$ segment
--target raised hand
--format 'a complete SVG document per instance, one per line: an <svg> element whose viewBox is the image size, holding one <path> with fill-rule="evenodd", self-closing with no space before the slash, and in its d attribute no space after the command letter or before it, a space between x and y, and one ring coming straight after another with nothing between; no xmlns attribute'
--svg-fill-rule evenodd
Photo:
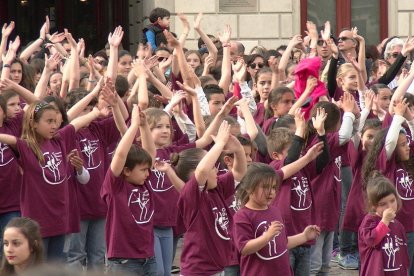
<svg viewBox="0 0 414 276"><path fill-rule="evenodd" d="M175 48L179 46L180 44L178 40L167 30L164 30L163 32L167 41L170 46Z"/></svg>
<svg viewBox="0 0 414 276"><path fill-rule="evenodd" d="M177 91L179 92L174 93L171 99L169 104L174 107L174 106L178 105L181 101L185 99L186 95L186 92L182 91Z"/></svg>
<svg viewBox="0 0 414 276"><path fill-rule="evenodd" d="M311 21L307 21L306 25L307 29L308 30L304 32L312 39L310 40L312 40L316 42L318 39L318 34L316 25L312 22Z"/></svg>
<svg viewBox="0 0 414 276"><path fill-rule="evenodd" d="M297 131L300 130L304 132L306 128L306 121L304 117L304 112L299 108L295 110L295 117L294 117L296 129Z"/></svg>
<svg viewBox="0 0 414 276"><path fill-rule="evenodd" d="M221 109L218 114L223 116L227 116L230 112L234 106L234 105L237 101L238 100L237 97L233 96L232 97L228 99Z"/></svg>
<svg viewBox="0 0 414 276"><path fill-rule="evenodd" d="M170 55L168 58L163 60L164 61L159 62L159 68L164 72L171 66L173 58L173 55Z"/></svg>
<svg viewBox="0 0 414 276"><path fill-rule="evenodd" d="M72 48L73 48L77 49L77 44L71 33L68 32L68 29L64 29L65 37L66 39L69 43L71 47Z"/></svg>
<svg viewBox="0 0 414 276"><path fill-rule="evenodd" d="M188 93L189 95L193 97L197 96L197 94L196 90L188 85L189 84L184 83L184 84L178 81L176 81L176 83L180 88L181 89Z"/></svg>
<svg viewBox="0 0 414 276"><path fill-rule="evenodd" d="M394 109L394 113L397 115L404 116L405 113L407 108L408 108L408 104L407 99L403 99L401 96L401 98L394 101L395 106Z"/></svg>
<svg viewBox="0 0 414 276"><path fill-rule="evenodd" d="M121 26L117 26L119 27L116 27L113 33L109 33L108 38L108 42L110 46L117 47L119 46L122 40L124 33Z"/></svg>
<svg viewBox="0 0 414 276"><path fill-rule="evenodd" d="M353 112L354 108L354 104L355 100L353 96L350 93L346 92L345 92L342 98L341 103L341 107L344 112Z"/></svg>
<svg viewBox="0 0 414 276"><path fill-rule="evenodd" d="M403 47L401 51L401 53L405 58L408 54L409 53L414 50L414 38L408 37L403 45Z"/></svg>
<svg viewBox="0 0 414 276"><path fill-rule="evenodd" d="M148 76L145 66L145 64L143 60L137 60L135 61L134 70L135 74L137 77L144 76L147 78Z"/></svg>
<svg viewBox="0 0 414 276"><path fill-rule="evenodd" d="M321 36L323 40L327 42L327 41L331 40L331 26L329 21L326 21L324 25L324 30L321 30Z"/></svg>
<svg viewBox="0 0 414 276"><path fill-rule="evenodd" d="M241 58L237 60L236 64L232 64L232 68L234 73L233 76L236 81L237 79L237 82L241 83L245 81L247 73L247 65L244 60L245 59Z"/></svg>
<svg viewBox="0 0 414 276"><path fill-rule="evenodd" d="M230 25L227 24L223 32L222 33L218 33L218 36L220 40L223 45L228 44L230 41L232 30L230 26Z"/></svg>
<svg viewBox="0 0 414 276"><path fill-rule="evenodd" d="M40 38L44 41L46 39L46 35L49 34L50 26L50 24L48 16L46 16L46 18L45 22L41 28L39 38Z"/></svg>
<svg viewBox="0 0 414 276"><path fill-rule="evenodd" d="M9 37L15 26L15 22L13 21L12 20L8 26L7 23L4 24L2 28L2 37L7 38Z"/></svg>
<svg viewBox="0 0 414 276"><path fill-rule="evenodd" d="M156 160L154 164L154 168L159 171L162 172L166 173L169 169L172 169L171 165L168 163L164 161L159 160L159 158L156 158Z"/></svg>
<svg viewBox="0 0 414 276"><path fill-rule="evenodd" d="M145 58L144 61L144 65L149 69L151 69L159 64L158 59L158 57L156 56L152 56L149 58Z"/></svg>
<svg viewBox="0 0 414 276"><path fill-rule="evenodd" d="M310 161L315 159L322 153L324 145L323 142L318 142L309 149L305 155L306 159L307 157Z"/></svg>
<svg viewBox="0 0 414 276"><path fill-rule="evenodd" d="M9 48L5 56L4 54L2 57L3 64L7 64L11 65L16 56L17 48L18 50L20 43L20 39L18 35L15 40L12 42L11 40L9 43Z"/></svg>
<svg viewBox="0 0 414 276"><path fill-rule="evenodd" d="M353 27L351 30L353 38L360 43L361 43L365 42L365 40L362 36L358 34L358 29L357 27Z"/></svg>
<svg viewBox="0 0 414 276"><path fill-rule="evenodd" d="M188 34L189 30L190 30L190 26L189 22L187 18L184 14L179 13L178 16L183 26L183 32L187 34Z"/></svg>
<svg viewBox="0 0 414 276"><path fill-rule="evenodd" d="M313 126L317 132L319 136L321 136L325 134L325 131L324 124L327 118L327 113L326 113L324 108L317 108L316 116L314 117L312 117L312 122Z"/></svg>
<svg viewBox="0 0 414 276"><path fill-rule="evenodd" d="M348 52L347 57L348 60L357 72L361 72L361 68L359 64L356 60L355 57L354 58L350 52L349 54Z"/></svg>
<svg viewBox="0 0 414 276"><path fill-rule="evenodd" d="M58 43L62 42L65 38L65 33L60 33L56 32L54 33L49 37L49 41L53 43Z"/></svg>
<svg viewBox="0 0 414 276"><path fill-rule="evenodd" d="M112 107L116 106L118 103L118 98L116 95L116 93L114 88L112 82L107 82L101 89L100 93L103 97L104 100Z"/></svg>
<svg viewBox="0 0 414 276"><path fill-rule="evenodd" d="M269 66L272 71L272 73L278 74L279 72L279 59L274 56L270 56L268 62Z"/></svg>
<svg viewBox="0 0 414 276"><path fill-rule="evenodd" d="M364 96L365 108L369 110L372 110L374 102L375 94L372 90L368 90L368 91L364 93Z"/></svg>
<svg viewBox="0 0 414 276"><path fill-rule="evenodd" d="M228 122L224 120L221 124L218 131L217 135L212 137L216 145L220 145L219 144L224 147L227 143L229 139L230 135L230 131L231 127L228 123Z"/></svg>
<svg viewBox="0 0 414 276"><path fill-rule="evenodd" d="M296 48L303 43L303 39L302 39L301 35L296 35L294 36L293 36L291 40L289 42L288 47L290 46L292 49L296 47Z"/></svg>
<svg viewBox="0 0 414 276"><path fill-rule="evenodd" d="M46 68L50 71L54 71L60 63L62 59L62 56L57 52L56 52L48 58L46 53L45 56L45 68Z"/></svg>
<svg viewBox="0 0 414 276"><path fill-rule="evenodd" d="M194 29L200 29L200 25L202 18L203 14L201 13L199 13L196 18L196 19L194 23Z"/></svg>

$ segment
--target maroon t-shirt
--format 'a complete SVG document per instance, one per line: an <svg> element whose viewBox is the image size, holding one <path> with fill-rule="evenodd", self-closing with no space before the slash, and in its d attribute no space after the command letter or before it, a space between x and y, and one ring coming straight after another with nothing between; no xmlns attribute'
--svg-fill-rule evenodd
<svg viewBox="0 0 414 276"><path fill-rule="evenodd" d="M348 143L341 145L339 143L339 136L338 131L334 133L327 133L326 137L329 148L330 158L329 162L325 167L320 174L311 179L311 187L314 196L316 225L320 226L322 231L335 231L339 218L339 211L341 196L341 156L346 152ZM308 149L320 140L315 136L309 138L310 143L308 145L307 149Z"/></svg>
<svg viewBox="0 0 414 276"><path fill-rule="evenodd" d="M269 241L267 245L255 253L241 257L240 262L240 269L241 275L282 275L286 276L293 275L290 265L287 245L288 241L285 229L284 227L281 232L270 241ZM234 216L234 222L233 231L234 241L239 252L240 252L250 240L260 237L268 228L273 221L278 221L283 223L283 220L279 210L274 206L269 206L268 210L252 210L246 207L242 207Z"/></svg>
<svg viewBox="0 0 414 276"><path fill-rule="evenodd" d="M154 242L153 225L154 207L152 193L147 182L142 185L133 185L126 181L123 175L116 177L109 167L102 187L101 196L107 204L107 213L105 230L105 234L108 258L130 258L134 259L154 257Z"/></svg>
<svg viewBox="0 0 414 276"><path fill-rule="evenodd" d="M0 214L16 211L20 211L20 196L22 176L19 167L15 153L7 144L0 143L0 210ZM14 118L5 120L2 127L0 127L0 133L5 134L12 135L16 137L21 137L23 112Z"/></svg>
<svg viewBox="0 0 414 276"><path fill-rule="evenodd" d="M362 168L367 152L362 150L362 142L359 143L358 151L355 147L350 141L349 153L352 170L353 179L351 188L348 197L342 226L344 230L351 231L357 233L360 225L363 219L366 214L365 194L362 187Z"/></svg>
<svg viewBox="0 0 414 276"><path fill-rule="evenodd" d="M260 103L262 102L256 104L257 108L257 109L253 117L256 123L261 127L264 122L265 112L265 108L264 103Z"/></svg>
<svg viewBox="0 0 414 276"><path fill-rule="evenodd" d="M374 230L381 220L381 217L373 214L367 214L362 222L358 232L358 242L361 265L360 268L360 275L373 275L377 276L386 275L407 276L410 265L407 246L407 241L404 228L400 222L396 219L391 222L388 227L390 230L379 244L375 245L374 241L376 237L376 231Z"/></svg>
<svg viewBox="0 0 414 276"><path fill-rule="evenodd" d="M224 267L228 265L231 252L231 237L230 239L232 220L225 199L230 197L234 192L234 179L233 175L230 171L229 173L219 176L217 180L217 187L208 191L204 185L200 187L194 175L186 184L180 194L178 205L185 227L187 231L184 236L184 243L181 258L181 274L185 276L201 275L199 276L211 275L223 271Z"/></svg>
<svg viewBox="0 0 414 276"><path fill-rule="evenodd" d="M315 163L311 162L308 166L299 171L291 177L282 181L276 194L275 200L271 204L280 210L286 229L287 235L290 236L302 233L307 226L313 224L315 217L313 203L313 194L311 188L310 176L316 175L316 170ZM276 170L280 170L284 165L284 160L275 160L269 165Z"/></svg>
<svg viewBox="0 0 414 276"><path fill-rule="evenodd" d="M414 232L414 190L412 186L413 181L411 176L407 172L403 163L397 163L395 150L389 159L387 161L385 146L380 153L377 160L377 168L395 185L398 194L402 202L402 208L397 214L396 218L401 222L407 232Z"/></svg>
<svg viewBox="0 0 414 276"><path fill-rule="evenodd" d="M106 174L105 165L105 155L107 154L106 149L118 140L120 136L119 132L112 117L106 119L93 121L87 128L83 128L78 131L76 135L76 141L80 149L80 155L84 162L84 166L88 171L90 175L90 179L87 185L80 185L78 188L78 193L80 213L82 220L97 219L105 218L106 214L106 204L100 197L100 190Z"/></svg>
<svg viewBox="0 0 414 276"><path fill-rule="evenodd" d="M262 129L265 135L269 135L270 130L274 122L275 122L279 119L275 117L273 117L268 119L267 119L263 122Z"/></svg>
<svg viewBox="0 0 414 276"><path fill-rule="evenodd" d="M79 184L76 178L76 170L69 163L68 170L68 200L69 198L68 207L68 233L80 233L80 219L81 221L80 214L78 196L78 185L85 185L83 184Z"/></svg>
<svg viewBox="0 0 414 276"><path fill-rule="evenodd" d="M42 237L47 237L64 234L68 233L68 217L69 203L67 174L68 170L68 161L66 157L70 151L75 148L75 128L70 124L59 130L54 138L43 142L39 147L42 152L45 160L44 164L40 164L34 153L25 141L17 138L17 149L19 153L19 157L18 161L24 172L21 193L21 208L22 216L31 218L35 220L39 223Z"/></svg>
<svg viewBox="0 0 414 276"><path fill-rule="evenodd" d="M154 221L154 226L167 227L175 226L177 222L177 217L178 211L177 204L179 196L179 193L164 172L161 172L153 168L148 181L149 185L153 192L155 210ZM195 142L180 146L169 146L161 149L157 149L156 156L159 160L167 163L171 163L170 156L173 153L178 153L186 149L193 148L195 147Z"/></svg>

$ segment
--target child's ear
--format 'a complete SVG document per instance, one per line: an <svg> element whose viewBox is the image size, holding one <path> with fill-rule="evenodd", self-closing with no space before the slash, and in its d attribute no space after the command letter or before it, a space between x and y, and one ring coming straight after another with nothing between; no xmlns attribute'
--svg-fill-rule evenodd
<svg viewBox="0 0 414 276"><path fill-rule="evenodd" d="M233 158L229 156L224 156L223 160L225 164L227 167L228 168L232 166L233 164Z"/></svg>
<svg viewBox="0 0 414 276"><path fill-rule="evenodd" d="M272 160L281 160L281 154L280 154L276 152L272 152L271 156Z"/></svg>
<svg viewBox="0 0 414 276"><path fill-rule="evenodd" d="M123 171L124 176L126 176L127 177L131 175L131 170L129 168L125 167L124 166Z"/></svg>

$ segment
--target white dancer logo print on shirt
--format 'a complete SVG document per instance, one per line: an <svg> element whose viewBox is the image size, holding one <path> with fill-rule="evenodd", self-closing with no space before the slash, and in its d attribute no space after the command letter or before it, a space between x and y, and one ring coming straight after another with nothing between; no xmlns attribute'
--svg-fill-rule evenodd
<svg viewBox="0 0 414 276"><path fill-rule="evenodd" d="M398 263L396 265L396 260L399 260L398 255L399 250L400 252L400 246L404 245L403 240L396 235L393 237L388 233L385 239L386 241L382 247L381 249L383 250L387 257L388 258L387 263L384 263L384 271L393 271L400 270L402 264Z"/></svg>
<svg viewBox="0 0 414 276"><path fill-rule="evenodd" d="M150 203L150 196L148 190L141 192L137 189L133 189L129 197L128 203L132 216L137 224L143 224L149 222L153 216L154 210L149 214L148 210Z"/></svg>
<svg viewBox="0 0 414 276"><path fill-rule="evenodd" d="M270 260L278 258L287 252L286 248L281 250L284 252L278 252L278 248L277 244L278 240L277 238L280 234L279 232L278 234L274 236L272 240L269 241L267 245L257 252L256 253L257 256L261 259L266 260ZM255 233L255 238L257 238L263 235L268 229L271 224L270 222L266 221L262 221L257 227Z"/></svg>
<svg viewBox="0 0 414 276"><path fill-rule="evenodd" d="M303 177L292 177L293 185L294 186L291 190L295 192L296 196L292 196L291 203L291 209L298 211L301 211L309 209L311 207L312 203L311 197L308 195L309 189L309 183L307 178L302 176Z"/></svg>
<svg viewBox="0 0 414 276"><path fill-rule="evenodd" d="M165 178L165 173L157 170L155 169L151 169L151 170L153 174L157 179L156 178L156 183L152 183L152 182L150 179L148 182L154 192L164 192L174 187L172 185L166 186L164 186ZM170 160L166 160L164 159L161 161L170 164Z"/></svg>
<svg viewBox="0 0 414 276"><path fill-rule="evenodd" d="M0 167L6 166L8 164L15 158L12 155L11 158L9 160L5 160L5 154L7 151L5 150L9 149L8 145L6 144L0 143Z"/></svg>
<svg viewBox="0 0 414 276"><path fill-rule="evenodd" d="M45 164L42 168L43 177L45 181L49 184L54 185L61 184L66 178L66 172L60 172L60 166L62 162L62 153L60 152L45 152L43 155L45 160Z"/></svg>
<svg viewBox="0 0 414 276"><path fill-rule="evenodd" d="M101 161L99 159L99 162L96 166L95 164L94 157L94 153L98 150L99 146L99 140L93 140L84 139L80 140L82 146L82 150L81 151L88 159L87 168L88 170L92 170L97 168L101 165Z"/></svg>
<svg viewBox="0 0 414 276"><path fill-rule="evenodd" d="M334 173L334 177L336 181L341 182L341 169L342 163L341 156L339 156L335 158L335 163L337 167L338 171L338 175L335 174L335 171Z"/></svg>
<svg viewBox="0 0 414 276"><path fill-rule="evenodd" d="M215 229L217 234L221 239L226 240L230 240L229 234L228 231L229 221L227 213L225 208L222 208L221 211L216 207L212 208L213 213L215 216Z"/></svg>
<svg viewBox="0 0 414 276"><path fill-rule="evenodd" d="M395 181L397 188L397 192L399 196L402 200L412 200L414 199L414 195L412 187L413 181L406 171L402 169L398 169L396 172L396 181Z"/></svg>

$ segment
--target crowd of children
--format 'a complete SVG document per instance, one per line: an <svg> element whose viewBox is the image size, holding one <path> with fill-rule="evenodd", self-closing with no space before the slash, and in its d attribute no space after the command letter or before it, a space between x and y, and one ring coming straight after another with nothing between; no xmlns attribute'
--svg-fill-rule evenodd
<svg viewBox="0 0 414 276"><path fill-rule="evenodd" d="M185 15L178 15L184 31L177 35L169 31L170 11L156 7L149 16L150 23L143 31L144 40L135 55L122 49L123 28L119 25L108 37L107 48L86 57L87 41L74 39L69 31L51 33L47 16L38 39L21 49L19 36L10 41L15 22L3 24L0 48L1 63L0 96L0 226L2 245L0 275L30 274L33 269L45 263L64 263L75 274L85 271L122 275L170 275L174 272L184 276L289 275L329 275L331 261L338 262L342 269L359 269L361 275L414 275L414 216L413 165L414 146L411 136L414 130L414 66L410 70L407 61L414 48L414 41L391 37L375 47L368 47L356 28L343 30L335 39L328 21L320 30L311 22L307 22L307 37L294 36L285 47L270 49L256 47L247 55L242 43L231 40L232 30L226 25L217 38L202 31L202 13L197 16L193 27L200 37L197 49L186 49L184 44L191 26ZM176 256L177 242L183 238L182 255ZM180 258L180 267L172 267L175 258Z"/></svg>

